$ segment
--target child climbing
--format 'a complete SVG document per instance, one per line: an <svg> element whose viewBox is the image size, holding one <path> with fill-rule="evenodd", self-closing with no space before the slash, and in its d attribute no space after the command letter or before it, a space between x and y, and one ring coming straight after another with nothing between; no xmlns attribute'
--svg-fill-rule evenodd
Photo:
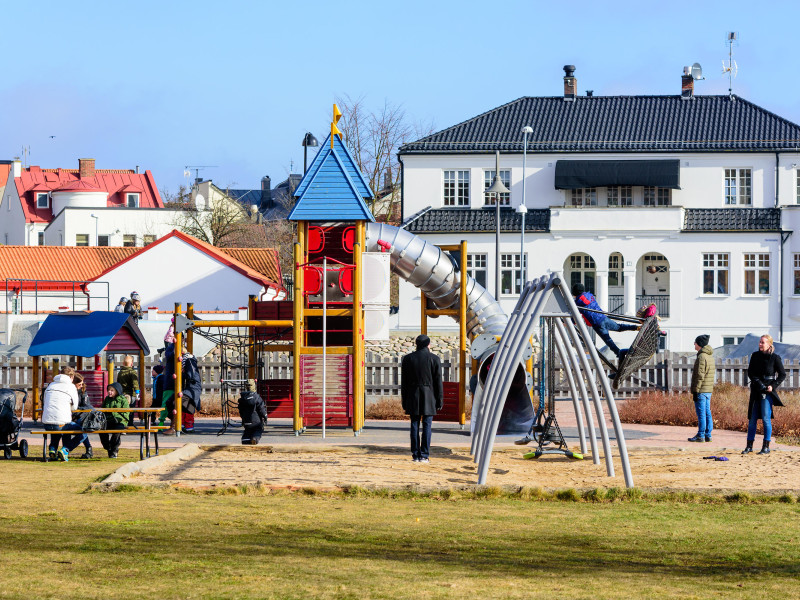
<svg viewBox="0 0 800 600"><path fill-rule="evenodd" d="M593 328L595 332L599 335L609 349L620 359L624 356L625 351L621 351L610 336L609 331L634 331L638 329L639 325L627 324L621 324L613 320L602 312L591 312L594 311L603 311L600 307L592 293L586 291L583 284L577 283L572 286L571 291L577 305L587 325Z"/></svg>

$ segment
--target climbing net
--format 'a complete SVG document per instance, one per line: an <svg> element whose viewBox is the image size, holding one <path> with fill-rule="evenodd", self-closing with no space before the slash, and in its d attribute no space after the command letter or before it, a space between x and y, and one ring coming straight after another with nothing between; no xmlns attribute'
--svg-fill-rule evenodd
<svg viewBox="0 0 800 600"><path fill-rule="evenodd" d="M229 427L239 428L243 425L239 420L233 421L231 408L238 412L238 398L242 390L246 389L248 374L253 366L256 370L256 381L263 379L264 362L260 352L255 353L256 358L254 364L249 361L250 336L248 328L237 328L233 321L230 327L219 327L206 330L202 328L193 328L193 333L210 341L220 350L220 399L222 415L222 428L217 432L218 436L224 434ZM267 337L259 336L256 345L256 350L261 345L280 339L288 330L279 332Z"/></svg>

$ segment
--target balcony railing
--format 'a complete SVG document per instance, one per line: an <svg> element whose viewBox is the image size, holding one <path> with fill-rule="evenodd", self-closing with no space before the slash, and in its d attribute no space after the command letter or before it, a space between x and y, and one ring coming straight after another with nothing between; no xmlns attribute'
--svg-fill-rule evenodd
<svg viewBox="0 0 800 600"><path fill-rule="evenodd" d="M650 304L655 304L659 315L663 317L670 317L670 297L667 295L636 295L636 308ZM616 314L623 314L624 299L624 295L609 295L609 312Z"/></svg>

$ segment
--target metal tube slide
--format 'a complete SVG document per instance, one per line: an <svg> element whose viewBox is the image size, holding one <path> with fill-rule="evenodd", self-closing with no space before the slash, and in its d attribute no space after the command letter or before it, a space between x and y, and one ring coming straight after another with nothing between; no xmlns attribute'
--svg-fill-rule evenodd
<svg viewBox="0 0 800 600"><path fill-rule="evenodd" d="M613 425L615 430L626 486L634 487L624 434L617 411L611 386L596 348L593 344L589 342L590 338L585 322L580 317L577 307L574 303L570 303L570 309L583 337L586 341L590 356L600 377ZM562 282L562 293L569 294L566 284Z"/></svg>
<svg viewBox="0 0 800 600"><path fill-rule="evenodd" d="M467 276L467 333L471 339L483 332L500 335L509 320L497 301L483 287L465 273L466 264L458 271L452 258L434 245L403 229L381 223L368 223L366 230L366 251L377 252L382 250L379 241L390 245L390 263L392 271L421 290L438 309L454 308L458 304L461 276Z"/></svg>
<svg viewBox="0 0 800 600"><path fill-rule="evenodd" d="M603 387L616 435L625 482L627 487L633 487L634 485L628 457L627 448L621 424L617 411L612 390L596 348L594 344L588 343L589 352L593 362L600 376L600 380ZM575 304L569 303L573 318L579 327L581 334L587 342L590 338L585 323L581 317ZM562 279L561 284L562 292L566 298L571 298L571 293Z"/></svg>
<svg viewBox="0 0 800 600"><path fill-rule="evenodd" d="M564 329L564 325L560 319L555 320L556 328L556 332L562 341L569 356L571 363L570 368L574 374L579 389L590 437L590 442L594 464L599 464L600 460L599 453L597 448L596 435L590 404L580 364L575 354L575 350L571 342Z"/></svg>

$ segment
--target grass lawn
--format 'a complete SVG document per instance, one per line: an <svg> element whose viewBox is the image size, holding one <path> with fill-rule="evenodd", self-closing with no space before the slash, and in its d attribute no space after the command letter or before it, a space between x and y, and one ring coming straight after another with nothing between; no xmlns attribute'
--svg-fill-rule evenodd
<svg viewBox="0 0 800 600"><path fill-rule="evenodd" d="M116 468L121 461L97 460L47 464L16 459L0 462L0 544L0 598L455 598L800 598L800 504L638 500L609 502L540 501L505 498L388 498L375 494L349 496L299 493L202 494L165 490L87 492L87 487ZM124 457L132 459L135 451L123 450Z"/></svg>

